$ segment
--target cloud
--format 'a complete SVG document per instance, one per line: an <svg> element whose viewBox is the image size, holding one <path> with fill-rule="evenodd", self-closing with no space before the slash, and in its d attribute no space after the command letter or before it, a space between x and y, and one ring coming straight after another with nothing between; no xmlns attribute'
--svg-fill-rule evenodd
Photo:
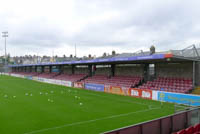
<svg viewBox="0 0 200 134"><path fill-rule="evenodd" d="M82 56L90 54L100 56L105 52L109 53L113 50L120 52L134 52L143 49L147 50L154 42L158 51L173 49L182 49L194 43L199 43L200 29L200 18L199 14L200 10L198 6L200 2L196 1L178 0L159 1L155 0L123 0L125 1L117 0L58 0L60 1L52 0L51 1L45 0L42 1L38 0L20 0L16 1L8 0L1 3L0 8L0 27L1 31L9 31L8 46L8 52L12 55L21 55L38 53L41 55L52 55L52 51L58 55L69 55L74 52L74 45L77 45L78 56ZM1 39L0 43L3 44L5 40ZM0 49L3 49L3 45L1 45ZM1 50L0 54L5 54Z"/></svg>

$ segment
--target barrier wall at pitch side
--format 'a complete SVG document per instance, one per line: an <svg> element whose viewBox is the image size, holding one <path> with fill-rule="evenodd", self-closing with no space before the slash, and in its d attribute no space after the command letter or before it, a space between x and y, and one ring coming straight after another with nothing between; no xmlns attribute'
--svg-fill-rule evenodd
<svg viewBox="0 0 200 134"><path fill-rule="evenodd" d="M31 80L33 80L41 82L53 84L67 86L68 87L72 87L73 85L74 84L70 81L65 81L61 80L51 79L44 78L31 76L27 76L16 74L10 74L10 76L19 77L19 78L23 78Z"/></svg>
<svg viewBox="0 0 200 134"><path fill-rule="evenodd" d="M196 106L200 106L200 96L196 95L186 94L178 93L174 93L166 92L158 91L158 99L156 100L162 101L174 103L184 104L187 105Z"/></svg>
<svg viewBox="0 0 200 134"><path fill-rule="evenodd" d="M82 82L74 82L74 85L72 85L76 88L84 88L84 83Z"/></svg>
<svg viewBox="0 0 200 134"><path fill-rule="evenodd" d="M181 112L179 112L179 113L163 117L153 120L125 127L114 130L112 130L108 132L100 133L103 134L170 134L174 132L176 132L182 129L184 129L190 126L192 126L198 123L199 123L200 109L198 108L190 110L187 111Z"/></svg>
<svg viewBox="0 0 200 134"><path fill-rule="evenodd" d="M128 92L129 88L127 87L117 86L105 85L104 88L104 92L115 94L124 95L128 96L129 95Z"/></svg>
<svg viewBox="0 0 200 134"><path fill-rule="evenodd" d="M47 83L59 85L67 86L68 87L72 87L73 85L71 81L67 81L52 79L50 79L38 77L33 77L33 81L34 80Z"/></svg>
<svg viewBox="0 0 200 134"><path fill-rule="evenodd" d="M99 84L87 83L86 84L83 82L76 82L72 83L71 81L65 81L52 79L48 79L39 77L25 76L17 74L9 74L12 76L23 78L30 79L42 82L50 83L54 84L67 86L69 87L73 87L98 91L122 95L126 95L136 97L154 100L163 101L167 102L183 104L195 106L200 106L200 96L196 95L187 94L177 93L167 92L161 91L157 91L145 89L127 88L128 87L115 86Z"/></svg>
<svg viewBox="0 0 200 134"><path fill-rule="evenodd" d="M85 89L93 90L98 91L104 92L104 85L102 84L96 84L86 83L85 85Z"/></svg>
<svg viewBox="0 0 200 134"><path fill-rule="evenodd" d="M140 89L130 88L129 91L129 95L134 97L138 97L148 99L152 99L153 98L152 95L153 95L152 90Z"/></svg>

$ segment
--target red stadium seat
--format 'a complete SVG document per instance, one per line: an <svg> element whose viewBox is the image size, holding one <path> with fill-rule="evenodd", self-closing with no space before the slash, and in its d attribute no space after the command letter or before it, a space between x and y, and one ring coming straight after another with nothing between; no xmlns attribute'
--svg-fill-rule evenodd
<svg viewBox="0 0 200 134"><path fill-rule="evenodd" d="M52 79L55 79L69 81L75 82L85 77L86 76L88 75L86 74L72 74L74 75L66 74L61 74L56 76ZM88 83L87 80L86 83Z"/></svg>
<svg viewBox="0 0 200 134"><path fill-rule="evenodd" d="M194 132L194 127L192 126L186 129L186 133L184 134L193 134Z"/></svg>
<svg viewBox="0 0 200 134"><path fill-rule="evenodd" d="M186 134L186 133L185 129L178 131L177 134Z"/></svg>
<svg viewBox="0 0 200 134"><path fill-rule="evenodd" d="M200 124L196 124L194 127L194 132L200 132Z"/></svg>
<svg viewBox="0 0 200 134"><path fill-rule="evenodd" d="M129 87L134 87L139 84L139 83L142 79L142 77L136 76L116 76L109 78L107 77L109 76L103 75L96 75L94 76L86 78L88 79L83 80L84 82L89 83L104 84L110 85L113 86L118 86L127 87L131 88ZM147 86L145 84L144 86L140 86L140 88L143 88Z"/></svg>
<svg viewBox="0 0 200 134"><path fill-rule="evenodd" d="M165 89L163 90L165 91L181 93L188 93L192 88L192 79L179 78L171 77L172 78L168 77L159 77L153 81L148 81L141 86L138 87L141 88L145 87L149 89L156 90L156 88L160 89L161 88Z"/></svg>

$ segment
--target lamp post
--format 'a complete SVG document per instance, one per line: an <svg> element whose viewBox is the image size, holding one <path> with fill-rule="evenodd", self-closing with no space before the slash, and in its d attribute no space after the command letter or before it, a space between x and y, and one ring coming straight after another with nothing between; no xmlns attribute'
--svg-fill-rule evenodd
<svg viewBox="0 0 200 134"><path fill-rule="evenodd" d="M5 39L5 67L7 64L7 59L6 46L6 39L8 36L8 32L6 31L4 32L2 32L2 37L6 38Z"/></svg>

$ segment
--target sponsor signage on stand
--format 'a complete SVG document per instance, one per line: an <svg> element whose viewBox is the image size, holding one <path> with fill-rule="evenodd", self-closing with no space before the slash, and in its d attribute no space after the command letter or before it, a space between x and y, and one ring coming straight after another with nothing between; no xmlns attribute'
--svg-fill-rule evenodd
<svg viewBox="0 0 200 134"><path fill-rule="evenodd" d="M110 93L123 95L124 94L121 87L119 86L110 86Z"/></svg>
<svg viewBox="0 0 200 134"><path fill-rule="evenodd" d="M129 95L131 96L143 98L148 99L152 99L152 90L142 89L130 88L129 91Z"/></svg>
<svg viewBox="0 0 200 134"><path fill-rule="evenodd" d="M104 85L102 84L94 84L88 83L86 84L85 85L85 89L93 90L98 91L104 92Z"/></svg>
<svg viewBox="0 0 200 134"><path fill-rule="evenodd" d="M84 83L82 82L74 82L74 87L79 88L84 88Z"/></svg>
<svg viewBox="0 0 200 134"><path fill-rule="evenodd" d="M163 92L159 91L158 94L158 99L159 101L163 101L167 102L176 103L195 106L200 106L200 96L196 95L185 94L179 93Z"/></svg>

